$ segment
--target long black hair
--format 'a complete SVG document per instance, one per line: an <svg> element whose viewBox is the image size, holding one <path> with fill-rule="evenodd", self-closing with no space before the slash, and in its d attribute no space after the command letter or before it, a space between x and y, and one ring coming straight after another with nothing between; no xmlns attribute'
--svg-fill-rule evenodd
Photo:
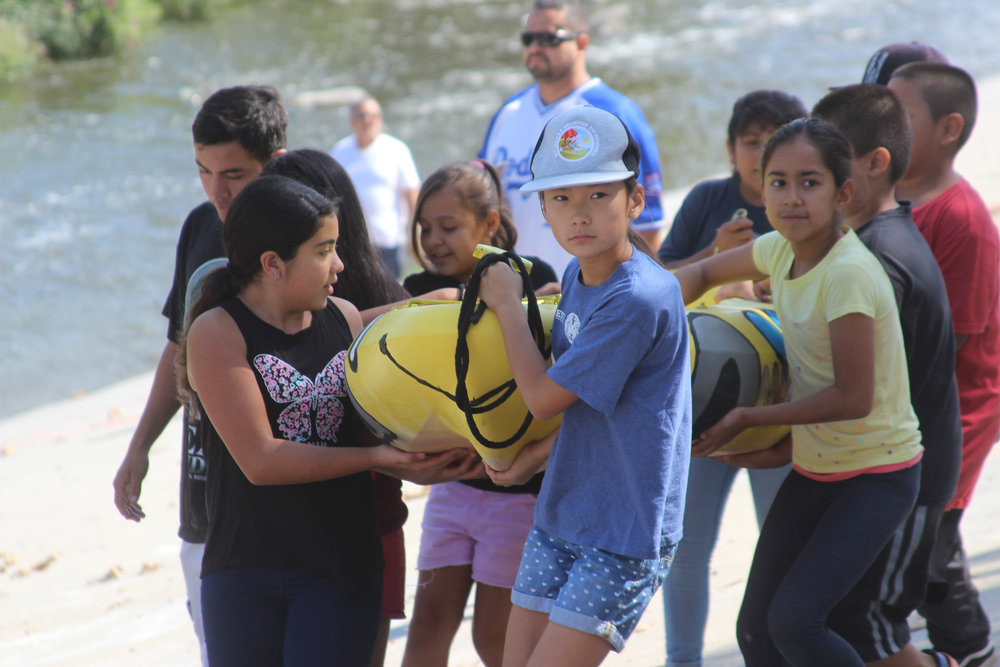
<svg viewBox="0 0 1000 667"><path fill-rule="evenodd" d="M223 242L228 260L227 264L206 276L199 296L190 310L175 365L179 393L189 406L192 417L198 413L187 375L187 335L192 323L202 314L235 296L246 286L255 280L262 270L261 255L272 250L283 260L288 261L294 258L302 244L314 236L320 226L322 219L337 215L336 204L311 188L294 180L280 176L262 176L248 183L235 198L223 224Z"/></svg>
<svg viewBox="0 0 1000 667"><path fill-rule="evenodd" d="M303 148L278 155L267 164L262 175L278 175L293 179L310 187L338 204L339 239L337 245L337 252L345 267L335 286L335 295L350 301L359 311L405 299L407 294L397 282L385 272L371 242L360 200L348 174L341 164L325 152L310 148Z"/></svg>

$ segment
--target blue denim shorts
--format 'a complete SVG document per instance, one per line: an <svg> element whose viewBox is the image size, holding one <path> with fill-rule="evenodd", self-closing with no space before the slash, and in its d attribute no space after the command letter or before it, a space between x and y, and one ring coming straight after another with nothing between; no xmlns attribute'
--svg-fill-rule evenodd
<svg viewBox="0 0 1000 667"><path fill-rule="evenodd" d="M654 594L668 573L676 546L667 548L659 559L642 560L568 542L550 535L535 525L528 536L512 596L512 602L522 608L548 614L549 620L567 627L604 638L616 652L620 652Z"/></svg>

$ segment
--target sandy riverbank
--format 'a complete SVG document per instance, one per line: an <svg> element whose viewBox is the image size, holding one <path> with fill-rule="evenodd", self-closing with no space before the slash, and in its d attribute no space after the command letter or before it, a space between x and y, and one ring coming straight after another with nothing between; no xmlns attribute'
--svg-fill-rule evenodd
<svg viewBox="0 0 1000 667"><path fill-rule="evenodd" d="M177 517L180 423L174 420L151 452L151 466L141 499L148 518L139 525L124 521L113 507L111 482L148 393L150 376L144 375L87 395L43 407L0 421L0 665L92 665L197 666L197 648L184 607L184 589L178 560ZM706 639L709 666L741 665L732 630L756 533L745 481L740 477L727 512L713 566L711 622ZM994 640L1000 642L1000 524L994 515L1000 504L1000 453L994 451L963 524L974 573L994 622ZM1000 131L1000 77L981 83L980 122L958 163L960 171L977 187L993 210L1000 214ZM608 658L607 665L660 665L663 660L662 607L657 596L623 654ZM423 501L421 489L409 486L411 518L406 527L409 558L415 560ZM452 665L478 665L466 627L462 627L452 655ZM406 631L405 620L394 624L387 665L399 665ZM412 599L415 571L410 570L408 592Z"/></svg>
<svg viewBox="0 0 1000 667"><path fill-rule="evenodd" d="M0 665L118 666L197 666L197 648L184 607L183 585L177 554L177 474L180 458L180 424L175 419L152 451L150 472L141 497L148 518L139 525L121 519L112 503L111 480L140 413L151 376L142 376L89 395L37 409L0 423L0 619ZM733 491L713 563L711 620L706 639L708 666L735 667L741 665L732 630L756 534L748 487L741 475ZM1000 642L1000 528L993 513L1000 504L1000 452L993 453L964 524L975 576L994 619L995 639ZM607 665L661 665L663 660L662 607L657 595L623 654L609 657ZM415 578L414 566L424 499L421 487L407 487L411 517L406 529L410 567L407 590L411 605ZM452 653L452 666L478 666L465 622ZM387 665L399 665L405 641L406 621L393 625Z"/></svg>

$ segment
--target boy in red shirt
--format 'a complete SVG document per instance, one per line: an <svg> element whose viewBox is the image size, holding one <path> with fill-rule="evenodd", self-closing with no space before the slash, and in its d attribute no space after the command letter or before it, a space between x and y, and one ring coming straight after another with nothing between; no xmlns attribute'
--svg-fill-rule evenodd
<svg viewBox="0 0 1000 667"><path fill-rule="evenodd" d="M888 84L908 109L913 129L913 142L909 167L897 186L896 199L913 203L913 219L933 252L945 280L956 338L956 370L963 430L963 459L956 493L946 508L933 552L926 602L917 609L927 620L928 636L935 649L953 655L962 667L984 667L998 663L995 649L990 640L990 624L971 579L959 529L963 509L967 507L984 462L1000 432L1000 238L986 206L973 187L954 170L954 159L973 129L977 105L975 83L965 71L947 64L915 62L895 70Z"/></svg>

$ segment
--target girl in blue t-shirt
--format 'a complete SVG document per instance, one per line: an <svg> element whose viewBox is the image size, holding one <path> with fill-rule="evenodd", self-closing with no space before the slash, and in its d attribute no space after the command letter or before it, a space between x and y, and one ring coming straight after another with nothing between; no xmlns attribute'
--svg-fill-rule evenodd
<svg viewBox="0 0 1000 667"><path fill-rule="evenodd" d="M827 627L826 618L832 608L863 574L912 507L919 482L920 436L910 403L903 345L892 287L880 264L841 221L841 211L852 201L851 152L847 142L834 127L814 119L799 119L779 129L770 139L762 157L763 199L774 230L748 244L679 269L676 274L689 303L710 287L735 280L771 278L774 302L782 323L791 379L790 401L775 405L734 409L696 439L693 454L707 456L749 426L792 424L791 456L793 468L779 490L761 531L737 625L738 642L748 667L785 664L840 667L865 664L850 644ZM731 461L760 466L788 461L787 444L759 454L726 457Z"/></svg>
<svg viewBox="0 0 1000 667"><path fill-rule="evenodd" d="M620 651L665 575L680 534L690 449L691 391L686 319L677 281L652 258L638 251L631 241L630 226L644 208L643 188L636 181L640 151L623 123L613 114L591 107L577 107L559 113L548 122L531 159L532 180L521 189L539 193L543 213L558 243L573 256L562 278L562 295L552 328L552 365L550 369L533 341L521 304L522 280L503 264L493 264L484 275L479 294L498 318L516 384L531 413L541 420L563 413L562 425L555 439L528 444L507 471L487 471L498 484L516 483L548 466L512 595L504 658L506 665L598 665L610 650Z"/></svg>

